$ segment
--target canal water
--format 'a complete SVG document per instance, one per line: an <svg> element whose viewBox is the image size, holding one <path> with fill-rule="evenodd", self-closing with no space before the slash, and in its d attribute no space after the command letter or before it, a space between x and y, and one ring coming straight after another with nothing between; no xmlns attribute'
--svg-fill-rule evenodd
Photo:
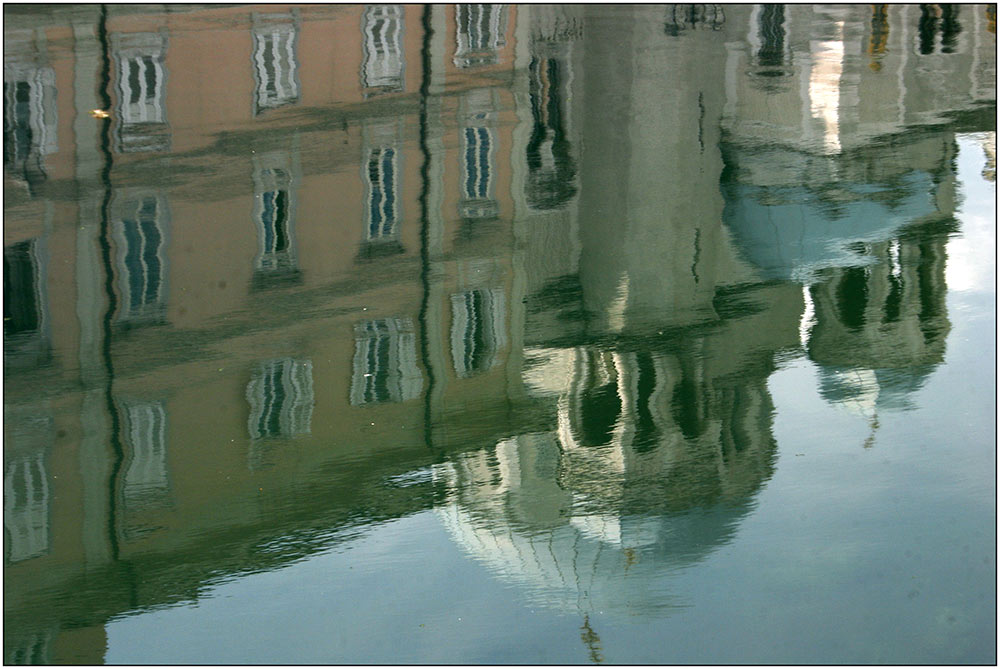
<svg viewBox="0 0 1000 669"><path fill-rule="evenodd" d="M660 663L996 663L996 5L4 5L4 663Z"/></svg>

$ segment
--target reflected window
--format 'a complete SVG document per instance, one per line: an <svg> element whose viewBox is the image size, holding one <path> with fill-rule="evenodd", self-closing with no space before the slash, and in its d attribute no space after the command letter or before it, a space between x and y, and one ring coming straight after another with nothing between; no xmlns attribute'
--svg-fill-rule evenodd
<svg viewBox="0 0 1000 669"><path fill-rule="evenodd" d="M479 289L451 295L452 311L451 348L454 367L458 377L468 377L488 370L496 364L498 354L505 344L505 302L503 292L499 289Z"/></svg>
<svg viewBox="0 0 1000 669"><path fill-rule="evenodd" d="M48 552L50 545L50 516L51 494L43 452L37 451L29 455L5 457L4 482L4 524L7 542L7 562L16 562L39 556Z"/></svg>
<svg viewBox="0 0 1000 669"><path fill-rule="evenodd" d="M272 109L297 102L299 98L297 49L298 25L287 15L266 16L255 15L253 31L253 63L255 83L254 114L256 115L267 109Z"/></svg>
<svg viewBox="0 0 1000 669"><path fill-rule="evenodd" d="M921 15L918 25L919 54L925 55L937 52L948 54L956 52L957 38L961 31L961 27L958 20L959 6L950 4L922 4L921 9ZM937 42L940 34L940 43Z"/></svg>
<svg viewBox="0 0 1000 669"><path fill-rule="evenodd" d="M755 5L752 14L749 40L753 53L752 67L749 73L755 86L770 93L783 90L790 85L789 80L793 73L791 66L791 53L784 5L770 4L766 5Z"/></svg>
<svg viewBox="0 0 1000 669"><path fill-rule="evenodd" d="M571 154L566 124L567 72L566 64L556 57L544 58L534 57L529 66L529 89L533 122L531 135L526 148L526 156L529 174L526 185L526 197L529 207L538 210L549 210L563 208L576 194L576 166Z"/></svg>
<svg viewBox="0 0 1000 669"><path fill-rule="evenodd" d="M467 199L485 199L491 196L493 189L493 172L491 168L494 148L494 141L493 134L490 128L482 127L464 128L463 141L463 165L462 173L464 189L464 194Z"/></svg>
<svg viewBox="0 0 1000 669"><path fill-rule="evenodd" d="M701 29L720 30L725 22L725 16L723 6L718 4L674 4L666 6L666 17L664 27L665 33L671 36L678 36L688 29Z"/></svg>
<svg viewBox="0 0 1000 669"><path fill-rule="evenodd" d="M701 373L697 368L698 362L685 356L680 359L681 371L681 376L675 385L671 400L672 415L685 438L691 440L695 439L702 435L709 425L706 419L705 394Z"/></svg>
<svg viewBox="0 0 1000 669"><path fill-rule="evenodd" d="M38 68L11 64L4 67L4 164L9 173L24 180L32 190L47 179L43 156L57 152L57 116L55 74L51 67Z"/></svg>
<svg viewBox="0 0 1000 669"><path fill-rule="evenodd" d="M418 397L423 387L422 375L417 365L416 345L412 322L409 318L386 318L366 321L356 324L354 329L355 349L350 395L351 405L360 406L381 403L407 401Z"/></svg>
<svg viewBox="0 0 1000 669"><path fill-rule="evenodd" d="M52 645L52 633L49 629L26 634L19 635L15 638L6 637L5 642L5 665L47 665L52 664L50 649Z"/></svg>
<svg viewBox="0 0 1000 669"><path fill-rule="evenodd" d="M462 167L461 174L463 193L463 200L460 205L462 217L466 219L494 218L498 212L498 205L494 198L495 151L496 141L493 129L484 125L462 128ZM470 122L484 123L487 119L487 113L474 114Z"/></svg>
<svg viewBox="0 0 1000 669"><path fill-rule="evenodd" d="M170 150L170 137L166 114L166 71L165 66L166 38L157 32L112 35L113 55L116 66L117 103L115 118L117 125L116 139L118 152L156 152Z"/></svg>
<svg viewBox="0 0 1000 669"><path fill-rule="evenodd" d="M904 289L901 262L901 249L899 240L892 240L887 251L888 280L889 288L885 299L884 308L885 323L899 322Z"/></svg>
<svg viewBox="0 0 1000 669"><path fill-rule="evenodd" d="M5 338L39 333L43 326L43 302L41 264L39 261L38 240L31 240L4 247L4 332Z"/></svg>
<svg viewBox="0 0 1000 669"><path fill-rule="evenodd" d="M364 56L361 75L363 88L370 89L368 93L402 91L404 87L404 68L405 58L403 52L403 5L372 5L365 8L362 27Z"/></svg>
<svg viewBox="0 0 1000 669"><path fill-rule="evenodd" d="M366 201L365 205L366 219L366 239L370 241L396 239L398 235L398 155L396 146L375 146L368 149L365 164Z"/></svg>
<svg viewBox="0 0 1000 669"><path fill-rule="evenodd" d="M758 33L760 45L757 51L757 62L762 67L780 67L783 63L786 37L785 32L785 25L784 5L776 4L769 4L761 7L758 16Z"/></svg>
<svg viewBox="0 0 1000 669"><path fill-rule="evenodd" d="M658 447L662 438L662 430L658 418L656 393L658 388L658 382L656 365L652 355L648 351L635 354L636 387L635 416L635 432L632 444L636 452L641 453L648 452Z"/></svg>
<svg viewBox="0 0 1000 669"><path fill-rule="evenodd" d="M608 445L614 440L616 431L622 426L623 405L620 390L620 380L613 353L593 349L581 348L576 350L572 380L569 392L568 419L569 435L573 443L564 443L568 447L590 447Z"/></svg>
<svg viewBox="0 0 1000 669"><path fill-rule="evenodd" d="M865 267L853 267L843 270L836 292L838 310L841 322L848 330L857 331L863 327L866 321L866 314L869 296L868 279L869 270Z"/></svg>
<svg viewBox="0 0 1000 669"><path fill-rule="evenodd" d="M166 411L163 401L142 402L123 399L120 403L120 411L123 418L125 439L128 449L128 460L125 471L123 487L124 500L128 507L139 508L164 501L169 492L166 446Z"/></svg>
<svg viewBox="0 0 1000 669"><path fill-rule="evenodd" d="M495 199L495 158L496 150L495 111L496 105L491 88L481 88L468 91L463 97L460 133L461 139L461 200L459 206L460 217L467 220L488 219L497 217L499 206Z"/></svg>
<svg viewBox="0 0 1000 669"><path fill-rule="evenodd" d="M874 56L880 56L886 53L887 46L890 30L890 26L888 18L888 6L884 4L876 4L872 6L871 31L868 49L868 54Z"/></svg>
<svg viewBox="0 0 1000 669"><path fill-rule="evenodd" d="M117 249L118 279L117 284L121 301L118 317L119 322L130 324L152 324L165 322L167 295L167 256L166 251L167 231L169 218L165 202L154 194L136 198L128 198L116 207L118 215L114 225L114 235Z"/></svg>
<svg viewBox="0 0 1000 669"><path fill-rule="evenodd" d="M456 51L453 61L457 67L466 68L496 64L499 60L498 52L506 46L506 38L508 7L504 4L458 4L456 8Z"/></svg>
<svg viewBox="0 0 1000 669"><path fill-rule="evenodd" d="M248 429L251 440L291 437L310 433L314 399L312 361L285 358L272 360L259 364L253 372L251 380L247 387L246 395L250 408Z"/></svg>
<svg viewBox="0 0 1000 669"><path fill-rule="evenodd" d="M22 369L50 363L52 356L49 331L49 321L45 278L46 254L43 240L35 239L13 244L4 248L3 304L4 308L4 363Z"/></svg>
<svg viewBox="0 0 1000 669"><path fill-rule="evenodd" d="M257 232L258 244L252 288L258 290L301 283L301 275L298 266L295 232L295 191L288 157L281 154L270 154L255 160L254 182L256 191L253 216Z"/></svg>

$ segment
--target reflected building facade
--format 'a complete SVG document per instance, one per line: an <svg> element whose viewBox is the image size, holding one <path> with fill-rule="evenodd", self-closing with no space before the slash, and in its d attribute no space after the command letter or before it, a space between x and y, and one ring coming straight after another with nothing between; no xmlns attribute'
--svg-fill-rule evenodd
<svg viewBox="0 0 1000 669"><path fill-rule="evenodd" d="M269 569L324 548L332 530L351 528L358 518L396 518L434 507L458 544L533 600L581 615L635 605L645 611L669 613L671 569L695 563L731 540L774 471L773 403L767 384L782 357L804 351L821 370L821 394L843 404L866 395L878 383L876 405L896 408L942 358L950 323L945 308L945 247L954 210L954 129L977 124L979 104L995 97L995 33L980 5L924 19L920 9L902 7L480 5L157 9L109 7L107 71L90 6L51 9L50 26L26 34L12 15L5 38L5 660L102 659L108 616L198 597L217 576ZM108 80L112 119L91 119ZM385 482L431 469L423 483L395 487ZM50 593L68 589L81 594L56 608ZM972 120L943 123L945 112L966 112ZM933 70L959 73L944 83L932 80Z"/></svg>
<svg viewBox="0 0 1000 669"><path fill-rule="evenodd" d="M872 443L879 407L898 409L910 407L909 397L942 361L949 325L945 305L944 262L946 241L955 228L954 129L941 127L941 95L964 101L969 114L987 113L996 93L988 52L996 47L984 8L969 6L877 6L847 8L786 6L782 30L791 57L784 89L767 91L769 107L753 82L754 70L745 66L751 56L737 44L728 44L727 108L723 116L725 220L746 260L769 277L803 283L805 306L801 327L803 347L820 370L822 397L865 416L872 426ZM775 33L761 9L756 7L749 14L760 35ZM901 145L894 139L913 127L934 125ZM864 52L867 61L852 56Z"/></svg>

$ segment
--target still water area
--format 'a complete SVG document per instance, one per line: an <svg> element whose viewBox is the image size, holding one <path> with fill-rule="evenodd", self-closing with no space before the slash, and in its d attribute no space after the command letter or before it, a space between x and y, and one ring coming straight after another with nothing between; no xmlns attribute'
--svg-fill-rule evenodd
<svg viewBox="0 0 1000 669"><path fill-rule="evenodd" d="M4 660L5 664L590 663L996 663L996 5L4 5L4 495Z"/></svg>

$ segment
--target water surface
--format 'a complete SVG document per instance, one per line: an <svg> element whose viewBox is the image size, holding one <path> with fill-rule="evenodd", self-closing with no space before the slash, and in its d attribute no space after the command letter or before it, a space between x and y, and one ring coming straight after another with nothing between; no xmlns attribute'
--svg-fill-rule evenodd
<svg viewBox="0 0 1000 669"><path fill-rule="evenodd" d="M4 6L4 663L996 663L996 192L995 5L471 5Z"/></svg>

